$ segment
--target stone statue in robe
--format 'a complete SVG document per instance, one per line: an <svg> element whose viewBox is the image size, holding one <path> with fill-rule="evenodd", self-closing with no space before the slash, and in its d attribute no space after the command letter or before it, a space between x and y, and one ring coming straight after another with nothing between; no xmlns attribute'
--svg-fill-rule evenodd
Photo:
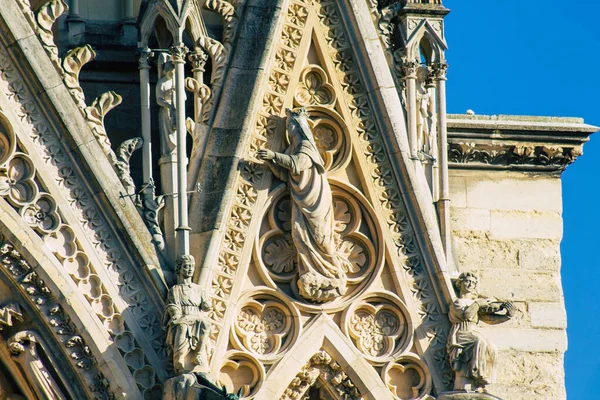
<svg viewBox="0 0 600 400"><path fill-rule="evenodd" d="M173 154L176 148L177 141L176 134L176 119L175 96L174 65L166 54L161 54L161 58L159 61L159 78L156 84L155 94L157 103L160 107L158 117L158 122L160 134L160 146L162 155L169 155Z"/></svg>
<svg viewBox="0 0 600 400"><path fill-rule="evenodd" d="M209 336L211 325L207 312L212 309L202 289L199 285L192 282L195 266L194 258L190 255L185 255L178 258L175 271L178 277L178 282L169 290L163 323L167 331L167 345L173 357L174 370L178 375L189 372L206 373L209 368L208 360L210 347L210 341Z"/></svg>
<svg viewBox="0 0 600 400"><path fill-rule="evenodd" d="M293 242L297 251L299 277L297 283L299 293L304 299L315 302L323 302L332 300L345 294L347 290L347 272L357 272L358 268L338 253L334 233L334 215L331 189L327 179L323 162L316 145L308 120L308 113L303 109L297 112L288 110L286 123L290 144L284 153L277 153L270 150L260 150L257 154L258 158L266 160L274 175L288 183L291 200L291 233Z"/></svg>
<svg viewBox="0 0 600 400"><path fill-rule="evenodd" d="M54 379L49 370L52 366L45 365L40 356L40 352L44 350L37 335L31 331L22 331L9 338L7 342L8 348L14 361L17 363L23 375L39 400L66 400L68 398L61 390L55 379Z"/></svg>
<svg viewBox="0 0 600 400"><path fill-rule="evenodd" d="M418 151L421 151L431 156L433 155L433 141L435 138L436 130L435 128L436 120L435 99L434 101L435 92L430 86L429 76L428 68L422 66L418 68L417 77L417 131Z"/></svg>
<svg viewBox="0 0 600 400"><path fill-rule="evenodd" d="M480 320L490 323L498 323L503 322L513 317L516 309L513 303L484 298L478 295L477 290L478 279L472 272L461 273L456 282L456 287L459 293L458 297L450 307L449 318L452 326L447 343L447 349L451 366L455 373L455 390L486 393L486 386L494 382L495 370L496 348L478 330L478 324Z"/></svg>

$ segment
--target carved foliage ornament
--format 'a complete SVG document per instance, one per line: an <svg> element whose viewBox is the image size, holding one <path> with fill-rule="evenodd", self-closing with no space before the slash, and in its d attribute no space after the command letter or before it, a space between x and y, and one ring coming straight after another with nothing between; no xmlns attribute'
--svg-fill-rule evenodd
<svg viewBox="0 0 600 400"><path fill-rule="evenodd" d="M512 166L531 167L539 167L559 170L563 170L579 156L581 155L581 149L577 148L558 146L513 145L482 145L472 142L470 143L450 143L448 156L451 163L462 164L484 164L492 166L501 166L508 167Z"/></svg>

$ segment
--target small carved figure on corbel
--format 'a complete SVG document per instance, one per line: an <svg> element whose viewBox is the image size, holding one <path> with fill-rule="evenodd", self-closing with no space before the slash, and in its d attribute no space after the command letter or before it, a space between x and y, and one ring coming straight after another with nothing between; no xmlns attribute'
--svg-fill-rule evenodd
<svg viewBox="0 0 600 400"><path fill-rule="evenodd" d="M63 400L68 398L62 391L56 380L50 372L51 365L45 365L43 359L40 354L44 349L39 337L33 331L22 331L8 339L7 345L13 359L18 365L38 399L57 400Z"/></svg>
<svg viewBox="0 0 600 400"><path fill-rule="evenodd" d="M163 320L164 326L167 330L167 346L173 357L173 363L176 374L180 374L192 372L197 373L207 373L209 369L208 359L211 345L209 336L211 325L208 313L212 308L200 286L192 281L195 268L195 261L192 255L184 255L177 258L175 272L178 278L178 283L169 290L165 314Z"/></svg>
<svg viewBox="0 0 600 400"><path fill-rule="evenodd" d="M323 161L320 155L309 125L308 113L302 108L297 111L287 110L287 128L290 144L283 154L264 149L257 151L257 157L265 161L275 176L287 182L290 193L292 210L291 211L292 239L297 251L299 277L297 283L299 294L307 300L315 302L331 301L345 294L347 290L347 273L357 272L357 267L336 252L334 229L334 218L332 194L326 175Z"/></svg>
<svg viewBox="0 0 600 400"><path fill-rule="evenodd" d="M143 143L143 139L140 137L125 140L118 148L116 154L116 160L115 167L117 174L126 190L129 196L134 196L136 192L135 189L135 184L130 174L130 159L133 152L140 149Z"/></svg>
<svg viewBox="0 0 600 400"><path fill-rule="evenodd" d="M0 331L3 330L4 326L12 327L15 321L23 322L24 320L22 311L20 305L17 303L10 303L0 308Z"/></svg>
<svg viewBox="0 0 600 400"><path fill-rule="evenodd" d="M175 93L174 70L174 65L168 54L161 53L158 62L158 72L159 78L156 85L156 100L160 108L158 117L159 119L159 125L161 149L161 155L172 155L176 148L176 126Z"/></svg>
<svg viewBox="0 0 600 400"><path fill-rule="evenodd" d="M451 366L455 373L455 380L454 389L459 391L487 393L486 386L494 382L496 349L478 330L478 324L480 320L492 324L504 322L515 316L516 308L512 302L500 301L480 296L477 291L478 279L474 273L470 272L460 274L455 284L459 296L450 307L449 318L452 324L452 328L448 337L447 349Z"/></svg>

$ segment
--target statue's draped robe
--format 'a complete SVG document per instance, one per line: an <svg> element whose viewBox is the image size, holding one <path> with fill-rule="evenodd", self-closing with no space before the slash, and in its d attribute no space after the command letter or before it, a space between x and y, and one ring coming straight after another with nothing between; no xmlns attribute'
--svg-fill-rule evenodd
<svg viewBox="0 0 600 400"><path fill-rule="evenodd" d="M175 284L170 290L168 296L164 323L167 327L167 344L171 346L173 352L174 366L176 372L189 372L194 364L204 368L208 368L208 337L210 330L210 321L203 310L208 308L200 286L194 283L188 284ZM187 356L192 353L191 365Z"/></svg>
<svg viewBox="0 0 600 400"><path fill-rule="evenodd" d="M158 116L160 136L161 146L160 152L164 155L172 154L176 146L175 128L175 120L174 91L173 80L168 77L165 73L157 82L155 90L156 100L159 106Z"/></svg>
<svg viewBox="0 0 600 400"><path fill-rule="evenodd" d="M298 268L300 277L312 275L313 284L323 290L337 291L337 295L343 295L346 290L346 272L350 271L354 272L355 268L350 262L337 254L334 232L334 218L332 194L331 189L326 177L323 162L313 142L307 139L303 139L297 145L292 144L284 154L276 153L274 163L284 168L279 175L283 179L288 181L291 200L291 232L293 241L298 253ZM302 292L303 288L299 285L302 296L316 297Z"/></svg>
<svg viewBox="0 0 600 400"><path fill-rule="evenodd" d="M477 325L479 321L479 315L480 307L474 299L468 298L459 298L450 306L449 319L452 324L452 328L448 337L448 351L452 368L460 373L465 377L476 381L482 384L486 384L493 383L494 379L493 373L496 354L496 348L478 332Z"/></svg>

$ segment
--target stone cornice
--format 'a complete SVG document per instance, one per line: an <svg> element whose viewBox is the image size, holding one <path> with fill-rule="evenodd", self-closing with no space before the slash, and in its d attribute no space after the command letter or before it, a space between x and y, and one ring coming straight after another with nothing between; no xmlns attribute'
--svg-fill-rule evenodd
<svg viewBox="0 0 600 400"><path fill-rule="evenodd" d="M579 156L583 153L583 144L588 141L591 134L599 130L599 128L585 124L583 119L576 118L514 116L490 116L448 115L449 168L533 171L544 172L561 172Z"/></svg>

